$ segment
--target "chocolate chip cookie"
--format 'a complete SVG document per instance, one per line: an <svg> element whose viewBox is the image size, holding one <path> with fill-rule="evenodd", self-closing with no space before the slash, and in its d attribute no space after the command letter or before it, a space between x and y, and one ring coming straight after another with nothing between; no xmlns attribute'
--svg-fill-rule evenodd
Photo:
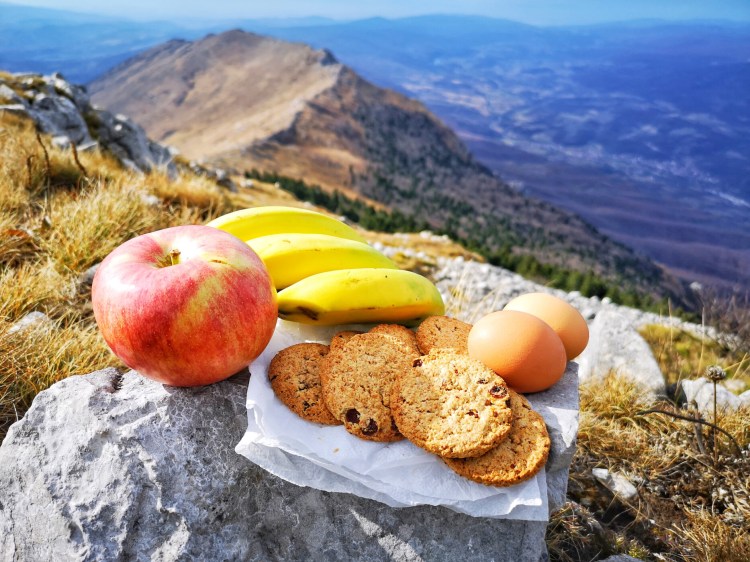
<svg viewBox="0 0 750 562"><path fill-rule="evenodd" d="M329 351L329 346L316 343L300 343L284 349L275 355L270 364L268 374L271 385L277 397L294 412L305 420L330 425L336 425L341 424L330 412L323 401L319 374L321 364Z"/></svg>
<svg viewBox="0 0 750 562"><path fill-rule="evenodd" d="M545 465L550 449L550 440L545 423L541 415L534 411L526 399L510 389L510 398L514 419L511 431L507 438L484 455L473 458L456 459L443 458L447 465L461 476L480 483L495 486L510 486L531 478Z"/></svg>
<svg viewBox="0 0 750 562"><path fill-rule="evenodd" d="M368 333L381 333L398 339L410 347L415 353L420 354L420 352L414 332L408 328L404 326L396 324L379 324L370 329Z"/></svg>
<svg viewBox="0 0 750 562"><path fill-rule="evenodd" d="M458 458L481 455L495 446L511 432L512 416L509 401L509 391L503 379L479 361L452 350L436 349L429 354L416 359L410 368L400 372L394 385L390 402L396 424L402 434L417 446L440 456Z"/></svg>
<svg viewBox="0 0 750 562"><path fill-rule="evenodd" d="M393 384L399 372L409 368L418 355L409 345L394 337L383 333L366 333L353 336L326 359L321 375L323 394L326 405L335 418L341 421L349 432L358 437L374 441L387 442L404 439L394 422L390 406L390 397Z"/></svg>
<svg viewBox="0 0 750 562"><path fill-rule="evenodd" d="M453 349L460 353L468 354L467 341L472 325L450 317L444 316L432 316L425 319L419 326L416 331L416 340L422 354L427 354L433 349L443 348L448 349Z"/></svg>

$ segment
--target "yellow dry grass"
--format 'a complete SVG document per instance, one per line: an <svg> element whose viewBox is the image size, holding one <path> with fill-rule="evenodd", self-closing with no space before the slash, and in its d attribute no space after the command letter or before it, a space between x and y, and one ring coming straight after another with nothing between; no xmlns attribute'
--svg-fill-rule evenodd
<svg viewBox="0 0 750 562"><path fill-rule="evenodd" d="M653 325L646 325L639 331L651 347L653 352L668 383L675 383L684 379L693 379L704 375L707 368L712 365L720 365L727 373L729 377L744 384L744 389L750 388L750 353L739 348L729 348L716 341L686 331L673 326Z"/></svg>
<svg viewBox="0 0 750 562"><path fill-rule="evenodd" d="M717 440L718 462L713 462L711 430L665 414L644 412L655 407L682 415L691 414L666 402L654 404L645 399L637 387L613 374L603 381L581 386L581 410L577 449L570 475L568 497L571 501L554 516L548 532L548 543L553 560L597 559L618 553L653 559L704 561L720 560L733 561L747 560L750 532L750 458L747 453L750 442L750 409L726 413L719 423L734 439L742 450L738 452L730 440L720 435ZM636 485L639 494L631 500L620 499L598 482L591 473L595 467L623 475Z"/></svg>

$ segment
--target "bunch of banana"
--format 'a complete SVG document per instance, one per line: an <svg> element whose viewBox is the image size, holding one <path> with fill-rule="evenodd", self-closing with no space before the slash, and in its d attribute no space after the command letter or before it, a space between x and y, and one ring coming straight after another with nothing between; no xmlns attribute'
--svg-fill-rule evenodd
<svg viewBox="0 0 750 562"><path fill-rule="evenodd" d="M255 250L266 266L278 291L279 316L284 319L310 324L329 325L355 323L386 322L406 323L445 312L443 302L437 289L429 280L415 273L399 270L395 263L372 247L353 229L339 220L310 210L280 206L270 206L246 209L227 214L207 224L228 232L242 239Z"/></svg>

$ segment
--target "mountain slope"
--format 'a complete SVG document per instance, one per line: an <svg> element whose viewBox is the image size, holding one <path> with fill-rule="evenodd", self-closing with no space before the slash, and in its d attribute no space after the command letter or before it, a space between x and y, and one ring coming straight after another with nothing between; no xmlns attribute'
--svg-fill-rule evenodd
<svg viewBox="0 0 750 562"><path fill-rule="evenodd" d="M427 221L432 228L447 231L485 249L490 255L527 254L545 265L592 272L610 282L656 296L679 291L656 265L606 238L576 216L528 198L511 189L472 157L458 137L417 101L372 85L338 62L327 52L235 30L190 43L174 41L150 50L126 62L90 85L94 102L129 115L144 126L151 136L178 147L189 158L202 158L240 169L257 168L299 178L331 190L338 189Z"/></svg>
<svg viewBox="0 0 750 562"><path fill-rule="evenodd" d="M534 27L500 20L460 16L426 16L392 20L366 20L329 26L273 30L276 37L325 46L368 79L418 98L452 127L480 161L529 194L580 215L609 236L643 252L686 280L727 287L750 288L750 107L746 93L750 88L750 27L747 23L714 21L674 22L644 21L580 27Z"/></svg>

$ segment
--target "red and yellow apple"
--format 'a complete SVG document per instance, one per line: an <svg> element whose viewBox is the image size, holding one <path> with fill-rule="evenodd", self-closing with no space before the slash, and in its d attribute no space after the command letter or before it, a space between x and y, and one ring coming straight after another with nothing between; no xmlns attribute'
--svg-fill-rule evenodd
<svg viewBox="0 0 750 562"><path fill-rule="evenodd" d="M196 386L210 384L227 378L252 362L265 348L273 333L277 317L276 293L270 277L261 260L248 245L228 233L206 226L192 225L174 227L142 235L125 242L108 255L98 268L92 285L92 302L96 321L109 347L129 367L154 380L174 386Z"/></svg>

